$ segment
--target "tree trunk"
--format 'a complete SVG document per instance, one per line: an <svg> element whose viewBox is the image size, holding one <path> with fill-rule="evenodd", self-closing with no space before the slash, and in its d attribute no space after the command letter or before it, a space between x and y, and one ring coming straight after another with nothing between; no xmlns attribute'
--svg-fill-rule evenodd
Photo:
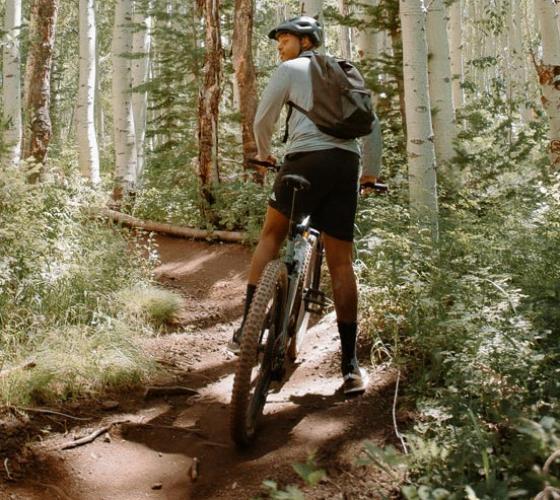
<svg viewBox="0 0 560 500"><path fill-rule="evenodd" d="M352 60L352 54L350 32L348 26L340 25L339 29L340 37L340 46L341 56L345 59ZM348 0L338 0L339 14L345 18L348 16Z"/></svg>
<svg viewBox="0 0 560 500"><path fill-rule="evenodd" d="M152 19L137 8L134 13L134 21L135 31L133 35L133 51L135 58L132 62L132 86L134 90L132 96L132 104L135 132L137 155L137 160L136 179L138 184L142 183L143 174L145 166L145 142L148 98L146 90L137 88L140 86L145 85L148 80L148 75L150 60L151 37Z"/></svg>
<svg viewBox="0 0 560 500"><path fill-rule="evenodd" d="M405 92L404 77L396 76L397 89L399 97L399 107L402 123L404 135L407 136L407 120ZM402 29L393 28L390 32L391 43L394 57L398 58L403 51L403 44Z"/></svg>
<svg viewBox="0 0 560 500"><path fill-rule="evenodd" d="M26 126L24 134L24 144L23 155L25 159L32 157L39 163L44 164L47 157L48 146L52 135L52 126L49 112L50 98L50 78L54 45L56 24L58 9L58 0L35 0L32 6L29 27L29 36L30 44L26 69L25 86L25 100ZM34 174L31 180L36 181L40 174Z"/></svg>
<svg viewBox="0 0 560 500"><path fill-rule="evenodd" d="M3 137L3 141L6 151L3 160L10 164L19 163L21 152L22 130L21 97L20 44L21 8L21 0L7 0L5 10L3 61L3 107L4 119L7 124Z"/></svg>
<svg viewBox="0 0 560 500"><path fill-rule="evenodd" d="M113 119L115 160L115 186L113 194L114 201L119 201L125 195L134 191L136 183L137 161L137 155L133 114L132 107L132 85L131 64L128 55L132 50L132 41L133 35L131 27L132 17L132 0L116 0L112 47L112 65L113 69L112 80Z"/></svg>
<svg viewBox="0 0 560 500"><path fill-rule="evenodd" d="M435 160L428 85L426 29L426 14L423 0L400 0L400 16L402 28L403 52L403 64L408 137L407 142L407 151L409 163L409 183L411 216L420 226L429 228L433 239L437 239L438 210Z"/></svg>
<svg viewBox="0 0 560 500"><path fill-rule="evenodd" d="M440 170L444 175L453 189L458 189L460 185L460 173L451 168L451 160L454 155L453 141L456 137L456 130L451 81L451 70L446 27L447 21L443 0L432 0L429 7L427 17L427 38L429 54L428 61L430 98L435 145L436 160Z"/></svg>
<svg viewBox="0 0 560 500"><path fill-rule="evenodd" d="M510 98L516 103L523 122L528 123L531 119L531 111L528 105L528 98L526 94L527 88L527 56L523 38L522 14L518 0L508 0L508 47L512 50L507 52L509 58L508 67L512 69L509 80L510 84L508 89Z"/></svg>
<svg viewBox="0 0 560 500"><path fill-rule="evenodd" d="M378 52L377 33L369 26L356 31L356 44L358 57L361 61L370 62L379 55ZM358 18L365 24L370 25L373 20L371 15L366 11L364 7L373 7L378 4L378 0L365 0L362 7L358 12Z"/></svg>
<svg viewBox="0 0 560 500"><path fill-rule="evenodd" d="M205 65L203 71L203 84L199 93L198 122L199 154L198 158L201 192L206 202L210 205L215 201L212 192L212 185L219 181L218 156L218 127L219 105L221 94L221 62L222 52L220 32L219 0L204 0L204 12L206 33L205 42Z"/></svg>
<svg viewBox="0 0 560 500"><path fill-rule="evenodd" d="M300 0L300 4L298 14L303 15L320 18L322 17L322 0Z"/></svg>
<svg viewBox="0 0 560 500"><path fill-rule="evenodd" d="M323 10L322 6L323 4L322 0L300 0L298 14L308 16L315 17L320 23L324 27L324 21ZM325 45L323 40L322 46L318 49L320 53L325 54ZM324 29L323 34L323 38L327 35Z"/></svg>
<svg viewBox="0 0 560 500"><path fill-rule="evenodd" d="M449 7L449 22L448 27L449 47L451 63L453 103L456 110L464 107L464 92L462 85L464 79L463 72L463 53L462 4L463 0L455 0Z"/></svg>
<svg viewBox="0 0 560 500"><path fill-rule="evenodd" d="M253 126L257 105L256 74L253 60L252 47L253 19L253 0L236 0L235 5L233 39L232 43L233 63L235 74L238 103L241 117L243 152L244 165L247 165L247 160L254 158L257 152L256 144L253 132Z"/></svg>
<svg viewBox="0 0 560 500"><path fill-rule="evenodd" d="M99 154L95 126L95 116L94 109L96 85L96 30L94 0L79 0L79 32L80 42L79 47L80 57L79 80L78 111L78 131L79 163L81 174L95 184L100 181L99 162Z"/></svg>
<svg viewBox="0 0 560 500"><path fill-rule="evenodd" d="M542 93L542 103L549 120L549 131L550 147L549 151L551 164L554 169L560 169L560 33L557 20L558 8L548 0L534 0L535 9L539 22L542 41L542 60L536 66Z"/></svg>

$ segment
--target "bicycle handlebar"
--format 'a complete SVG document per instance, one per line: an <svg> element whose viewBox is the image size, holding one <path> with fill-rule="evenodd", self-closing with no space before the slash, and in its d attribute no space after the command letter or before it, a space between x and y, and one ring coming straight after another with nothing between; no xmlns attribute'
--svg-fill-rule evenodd
<svg viewBox="0 0 560 500"><path fill-rule="evenodd" d="M371 183L373 182L366 182L360 186L360 191L362 191L366 189L372 189L377 193L384 193L388 192L388 185L383 183L377 182Z"/></svg>
<svg viewBox="0 0 560 500"><path fill-rule="evenodd" d="M247 160L248 166L249 166L253 168L258 167L264 167L270 170L277 171L279 170L280 166L271 162L254 159L249 159Z"/></svg>

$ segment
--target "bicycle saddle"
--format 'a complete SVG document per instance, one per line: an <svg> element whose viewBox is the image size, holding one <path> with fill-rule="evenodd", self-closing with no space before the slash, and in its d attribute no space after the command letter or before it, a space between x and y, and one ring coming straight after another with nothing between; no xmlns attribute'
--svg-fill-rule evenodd
<svg viewBox="0 0 560 500"><path fill-rule="evenodd" d="M299 175L292 174L288 174L283 176L282 181L284 183L288 186L296 190L301 190L305 191L310 190L311 184L308 180L303 177Z"/></svg>

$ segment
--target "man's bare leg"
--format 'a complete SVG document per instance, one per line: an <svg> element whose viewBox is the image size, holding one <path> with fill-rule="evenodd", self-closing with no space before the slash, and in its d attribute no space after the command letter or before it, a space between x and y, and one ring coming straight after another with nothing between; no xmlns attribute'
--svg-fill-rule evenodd
<svg viewBox="0 0 560 500"><path fill-rule="evenodd" d="M331 277L337 319L337 323L341 341L341 369L344 380L343 390L347 394L364 392L366 388L366 374L359 369L356 353L357 327L357 303L358 297L356 280L352 264L352 242L342 240L323 234L327 263Z"/></svg>
<svg viewBox="0 0 560 500"><path fill-rule="evenodd" d="M260 238L252 258L249 272L248 283L251 285L256 285L267 263L276 258L289 230L289 219L277 210L269 206L266 215Z"/></svg>
<svg viewBox="0 0 560 500"><path fill-rule="evenodd" d="M357 300L358 300L356 280L352 264L352 242L341 240L328 235L324 233L323 238L325 249L328 268L331 277L337 320L346 323L355 323L357 320Z"/></svg>

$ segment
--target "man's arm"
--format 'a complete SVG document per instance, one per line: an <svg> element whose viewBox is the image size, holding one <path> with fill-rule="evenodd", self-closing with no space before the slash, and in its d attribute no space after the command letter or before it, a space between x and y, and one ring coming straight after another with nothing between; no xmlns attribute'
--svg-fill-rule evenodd
<svg viewBox="0 0 560 500"><path fill-rule="evenodd" d="M284 65L280 65L272 75L266 88L263 93L256 112L254 124L254 133L257 146L259 159L265 160L271 156L271 141L274 131L275 125L279 118L283 105L289 100L289 79L288 68Z"/></svg>
<svg viewBox="0 0 560 500"><path fill-rule="evenodd" d="M372 125L372 132L363 138L363 145L362 166L363 164L362 177L359 183L363 184L367 182L375 182L379 176L382 168L382 150L383 144L380 123L376 117Z"/></svg>

